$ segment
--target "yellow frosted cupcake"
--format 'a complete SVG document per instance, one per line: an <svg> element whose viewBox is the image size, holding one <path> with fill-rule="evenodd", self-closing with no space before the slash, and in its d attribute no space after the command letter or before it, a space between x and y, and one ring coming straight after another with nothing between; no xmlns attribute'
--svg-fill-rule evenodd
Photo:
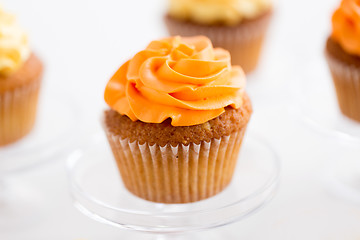
<svg viewBox="0 0 360 240"><path fill-rule="evenodd" d="M231 65L229 52L223 49L213 48L210 39L200 36L187 38L173 37L151 42L145 50L139 52L130 60L121 66L106 86L105 101L111 108L104 113L104 128L125 186L133 194L147 200L165 203L184 203L198 201L215 195L223 190L231 181L243 137L252 112L251 103L245 91L245 75L240 67Z"/></svg>
<svg viewBox="0 0 360 240"><path fill-rule="evenodd" d="M240 65L246 73L253 71L256 67L272 13L272 4L271 0L170 0L168 13L165 18L166 24L171 35L191 36L201 34L209 37L212 41L215 47L220 47L229 50L231 54L233 64Z"/></svg>
<svg viewBox="0 0 360 240"><path fill-rule="evenodd" d="M18 25L14 16L7 13L0 7L0 146L11 143L25 136L32 128L35 121L37 104L42 72L42 63L31 51L29 47L27 37L22 28Z"/></svg>

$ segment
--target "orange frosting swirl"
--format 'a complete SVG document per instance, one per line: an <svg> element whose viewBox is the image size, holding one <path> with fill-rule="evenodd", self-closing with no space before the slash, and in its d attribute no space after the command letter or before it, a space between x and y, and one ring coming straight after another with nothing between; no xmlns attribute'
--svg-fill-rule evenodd
<svg viewBox="0 0 360 240"><path fill-rule="evenodd" d="M348 52L349 54L360 55L360 0L342 0L340 7L334 12L332 19L332 27L333 29L332 38L338 42L342 46L344 50Z"/></svg>
<svg viewBox="0 0 360 240"><path fill-rule="evenodd" d="M222 114L227 106L238 108L242 105L242 97L245 86L245 76L241 68L237 66L231 66L229 52L223 49L213 48L210 40L203 36L182 38L178 36L151 42L145 50L141 51L120 67L108 83L105 90L105 101L112 109L123 115L127 115L133 121L138 120L149 123L160 123L171 117L173 126L189 126L204 123Z"/></svg>

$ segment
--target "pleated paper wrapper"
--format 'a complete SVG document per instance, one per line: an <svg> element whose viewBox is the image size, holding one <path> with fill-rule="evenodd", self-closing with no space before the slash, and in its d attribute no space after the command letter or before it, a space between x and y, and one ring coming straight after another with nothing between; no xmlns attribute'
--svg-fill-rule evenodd
<svg viewBox="0 0 360 240"><path fill-rule="evenodd" d="M17 88L0 93L0 146L15 142L30 132L34 125L36 114L38 98L40 86L40 81L33 81L33 82Z"/></svg>
<svg viewBox="0 0 360 240"><path fill-rule="evenodd" d="M259 59L263 44L270 21L272 14L272 10L257 19L243 23L236 26L205 25L175 19L168 15L165 18L165 22L170 35L190 36L203 35L209 37L215 47L220 47L229 51L231 55L231 60L233 65L240 65L247 74L256 68Z"/></svg>
<svg viewBox="0 0 360 240"><path fill-rule="evenodd" d="M193 202L208 198L222 191L230 182L232 178L236 164L241 144L245 131L245 127L238 131L218 139L212 139L208 142L203 141L199 144L191 143L187 145L181 144L175 146L169 145L161 146L157 144L151 145L147 143L141 144L137 141L131 142L127 139L122 139L118 136L113 134L105 129L106 134L115 158L121 177L126 188L132 193L140 198L155 202L164 203L184 203Z"/></svg>
<svg viewBox="0 0 360 240"><path fill-rule="evenodd" d="M360 68L353 65L350 65L339 61L334 58L327 53L327 60L332 76L336 91L339 106L343 114L352 119L356 121L360 122Z"/></svg>

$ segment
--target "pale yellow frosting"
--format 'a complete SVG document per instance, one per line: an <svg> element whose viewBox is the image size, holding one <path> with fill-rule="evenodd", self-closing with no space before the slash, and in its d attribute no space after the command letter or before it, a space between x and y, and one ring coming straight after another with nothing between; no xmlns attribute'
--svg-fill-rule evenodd
<svg viewBox="0 0 360 240"><path fill-rule="evenodd" d="M180 19L186 20L190 20L202 24L206 24L223 23L227 25L234 25L239 23L244 19L250 19L255 18L260 15L264 12L271 8L272 4L272 0L170 0L169 10L169 14L174 17Z"/></svg>
<svg viewBox="0 0 360 240"><path fill-rule="evenodd" d="M30 50L27 38L27 36L22 28L18 24L16 20L15 16L5 12L0 5L0 75L8 75L14 72L21 67L22 64L27 60L30 55Z"/></svg>

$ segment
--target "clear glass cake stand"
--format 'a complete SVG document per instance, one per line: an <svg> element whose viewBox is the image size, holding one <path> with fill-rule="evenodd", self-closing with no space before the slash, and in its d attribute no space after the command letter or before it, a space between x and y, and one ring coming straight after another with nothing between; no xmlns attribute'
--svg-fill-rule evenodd
<svg viewBox="0 0 360 240"><path fill-rule="evenodd" d="M291 109L295 114L296 118L315 131L326 138L330 145L334 145L328 151L334 151L333 158L329 160L325 172L325 181L332 191L341 196L360 203L360 123L352 120L343 115L340 110L338 104L334 85L324 56L319 56L302 69L302 73L299 73L294 84L295 107Z"/></svg>
<svg viewBox="0 0 360 240"><path fill-rule="evenodd" d="M314 130L324 135L347 142L360 143L360 123L352 120L343 115L339 109L334 86L328 67L325 61L325 56L324 59L318 58L311 63L297 76L295 85L296 105L296 110L300 119Z"/></svg>
<svg viewBox="0 0 360 240"><path fill-rule="evenodd" d="M15 143L10 145L0 147L0 230L16 227L20 227L33 221L41 210L41 206L44 199L40 191L30 184L25 182L19 182L17 178L20 174L44 164L52 160L59 159L63 154L71 152L76 148L77 138L75 135L70 138L72 132L82 131L78 123L80 119L80 112L77 108L77 104L67 95L61 95L56 91L48 91L48 89L43 89L40 95L38 110L38 114L34 128L27 136Z"/></svg>
<svg viewBox="0 0 360 240"><path fill-rule="evenodd" d="M183 234L194 231L214 228L238 221L253 214L264 206L272 199L278 187L280 166L279 159L276 153L270 145L260 138L248 134L245 138L232 183L221 193L209 199L194 203L182 204L159 204L140 199L127 191L121 181L112 154L105 137L99 138L98 142L86 148L77 150L68 158L68 170L70 189L76 207L83 213L94 220L120 228L157 234L160 240L173 234Z"/></svg>

